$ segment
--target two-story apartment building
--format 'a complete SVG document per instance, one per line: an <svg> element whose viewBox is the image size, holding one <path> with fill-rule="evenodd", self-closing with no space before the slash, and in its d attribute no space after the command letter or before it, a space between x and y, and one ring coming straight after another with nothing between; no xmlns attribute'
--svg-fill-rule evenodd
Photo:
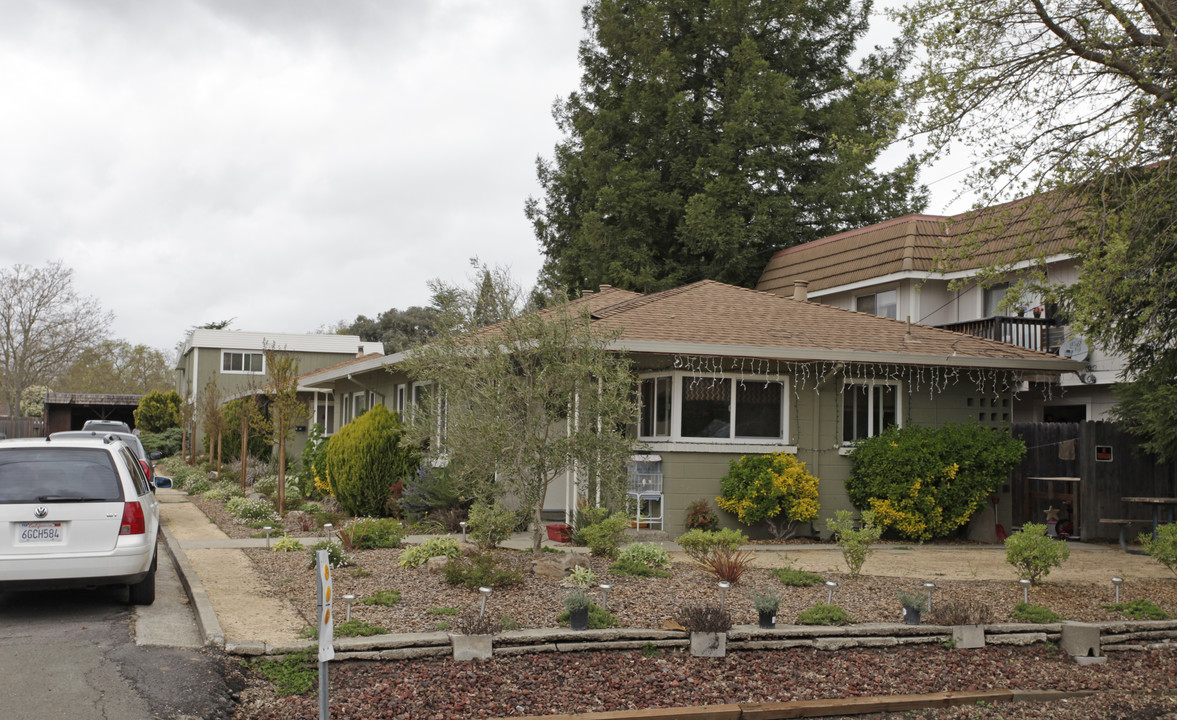
<svg viewBox="0 0 1177 720"><path fill-rule="evenodd" d="M181 347L176 366L176 391L184 398L197 398L210 381L215 379L220 396L225 400L262 390L270 380L266 367L265 350L272 349L291 354L296 358L300 374L305 375L361 357L383 355L381 342L365 342L355 335L321 334L294 334L227 330L193 329ZM333 400L329 392L308 390L306 391L312 414L318 409L324 415L333 412ZM195 442L203 441L199 430Z"/></svg>
<svg viewBox="0 0 1177 720"><path fill-rule="evenodd" d="M1004 303L1006 291L1032 264L1044 269L1050 282L1070 285L1078 280L1079 266L1071 251L1075 246L1075 212L1056 206L1047 198L1034 197L952 216L910 215L842 233L777 252L769 261L757 285L760 290L848 309L994 339L1022 347L1056 353L1085 363L1085 371L1063 374L1060 385L1018 395L1014 407L1014 422L1102 420L1116 401L1111 389L1123 366L1121 358L1101 352L1075 334L1055 308L1037 297L1023 300L1020 307ZM1004 267L1010 271L996 283L980 282L981 268Z"/></svg>

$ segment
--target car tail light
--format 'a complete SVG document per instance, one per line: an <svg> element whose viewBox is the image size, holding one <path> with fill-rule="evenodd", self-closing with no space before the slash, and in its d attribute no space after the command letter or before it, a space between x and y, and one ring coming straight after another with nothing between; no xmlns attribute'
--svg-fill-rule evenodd
<svg viewBox="0 0 1177 720"><path fill-rule="evenodd" d="M139 461L146 476L149 480L153 480L153 475L151 465L145 460L140 459Z"/></svg>
<svg viewBox="0 0 1177 720"><path fill-rule="evenodd" d="M119 535L125 535L146 534L146 529L145 518L142 507L139 502L125 502L120 527Z"/></svg>

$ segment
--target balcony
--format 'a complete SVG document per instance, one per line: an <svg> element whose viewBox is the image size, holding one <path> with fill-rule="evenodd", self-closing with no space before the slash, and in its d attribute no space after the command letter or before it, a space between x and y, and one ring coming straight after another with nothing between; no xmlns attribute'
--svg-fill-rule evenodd
<svg viewBox="0 0 1177 720"><path fill-rule="evenodd" d="M995 340L1021 347L1050 353L1056 349L1062 338L1061 328L1056 328L1053 319L1034 317L994 316L980 319L939 325L934 327Z"/></svg>

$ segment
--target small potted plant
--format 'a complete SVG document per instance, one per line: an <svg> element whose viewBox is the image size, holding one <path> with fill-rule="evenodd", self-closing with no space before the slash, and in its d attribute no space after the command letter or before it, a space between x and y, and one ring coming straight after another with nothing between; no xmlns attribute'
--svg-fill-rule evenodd
<svg viewBox="0 0 1177 720"><path fill-rule="evenodd" d="M771 629L775 627L775 619L779 606L780 600L779 596L774 593L752 593L751 598L754 606L758 613L758 627L765 629Z"/></svg>
<svg viewBox="0 0 1177 720"><path fill-rule="evenodd" d="M719 605L705 604L684 607L678 611L679 623L690 631L690 652L694 657L724 657L726 653L726 635L732 624L731 615Z"/></svg>
<svg viewBox="0 0 1177 720"><path fill-rule="evenodd" d="M571 629L575 631L583 631L588 629L588 617L591 601L585 590L578 588L569 593L564 600L565 608L568 612Z"/></svg>
<svg viewBox="0 0 1177 720"><path fill-rule="evenodd" d="M925 597L921 594L914 594L903 591L899 591L898 597L902 607L903 617L904 623L910 625L919 625L922 612L927 611L927 603Z"/></svg>
<svg viewBox="0 0 1177 720"><path fill-rule="evenodd" d="M459 632L450 634L454 661L463 661L489 659L493 652L493 635L501 629L499 620L492 620L488 615L470 608L456 619Z"/></svg>

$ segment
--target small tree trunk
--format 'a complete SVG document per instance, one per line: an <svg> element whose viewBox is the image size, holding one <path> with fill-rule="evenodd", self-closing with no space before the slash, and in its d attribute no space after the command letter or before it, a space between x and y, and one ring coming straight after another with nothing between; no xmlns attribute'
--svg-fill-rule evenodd
<svg viewBox="0 0 1177 720"><path fill-rule="evenodd" d="M223 431L218 431L216 438L216 463L218 476L221 472L222 468L222 455Z"/></svg>
<svg viewBox="0 0 1177 720"><path fill-rule="evenodd" d="M278 442L278 512L281 518L286 514L284 509L286 484L285 477L285 439L284 434L280 434Z"/></svg>
<svg viewBox="0 0 1177 720"><path fill-rule="evenodd" d="M543 495L535 506L533 518L534 522L534 527L532 537L532 553L538 557L541 553L541 547L544 529L542 521Z"/></svg>
<svg viewBox="0 0 1177 720"><path fill-rule="evenodd" d="M248 429L249 419L248 410L243 404L242 409L241 442L240 459L241 470L240 477L243 491L247 488L247 462L248 452L247 448L248 438Z"/></svg>

